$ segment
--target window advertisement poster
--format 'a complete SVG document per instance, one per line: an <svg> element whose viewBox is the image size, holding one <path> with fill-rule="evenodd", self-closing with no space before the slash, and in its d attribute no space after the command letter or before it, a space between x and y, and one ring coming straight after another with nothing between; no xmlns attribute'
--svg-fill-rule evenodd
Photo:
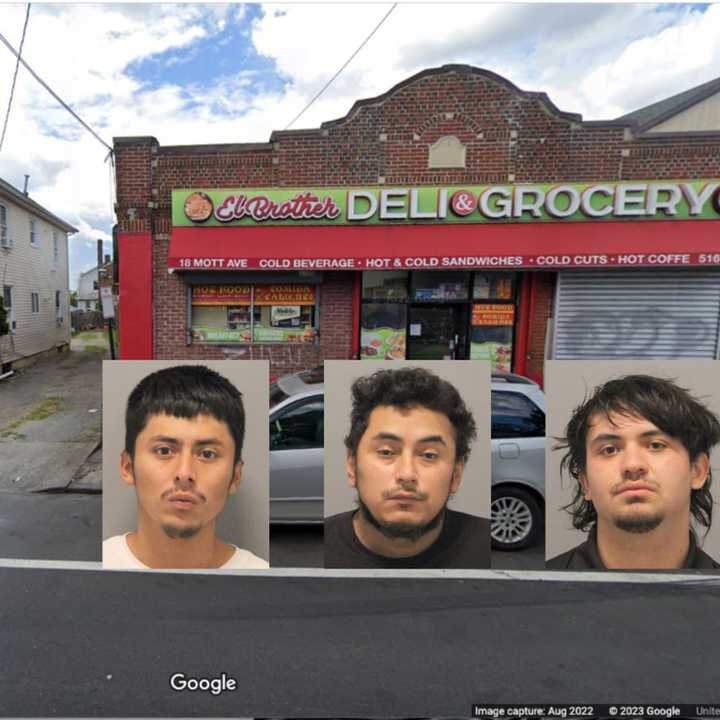
<svg viewBox="0 0 720 720"><path fill-rule="evenodd" d="M481 304L475 303L472 309L470 359L475 360L488 360L491 365L491 371L507 372L511 371L513 329L515 310L514 304Z"/></svg>
<svg viewBox="0 0 720 720"><path fill-rule="evenodd" d="M192 286L192 337L194 342L227 344L258 342L286 343L313 342L316 336L315 317L316 290L314 286L299 285L261 285L252 287L247 285Z"/></svg>
<svg viewBox="0 0 720 720"><path fill-rule="evenodd" d="M513 286L514 274L510 273L482 273L478 272L474 274L474 279L473 300L511 300L513 297Z"/></svg>
<svg viewBox="0 0 720 720"><path fill-rule="evenodd" d="M360 358L366 360L405 359L406 349L406 321L407 309L405 305L397 304L370 303L363 305L360 344Z"/></svg>

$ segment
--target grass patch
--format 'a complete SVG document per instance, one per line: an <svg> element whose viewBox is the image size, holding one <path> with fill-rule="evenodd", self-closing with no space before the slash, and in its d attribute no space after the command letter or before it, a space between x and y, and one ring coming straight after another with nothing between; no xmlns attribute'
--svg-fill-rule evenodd
<svg viewBox="0 0 720 720"><path fill-rule="evenodd" d="M48 397L39 403L34 407L25 415L6 426L0 430L0 437L9 437L13 439L21 439L25 437L22 433L17 432L21 426L30 421L43 420L53 415L58 412L62 404L62 398L58 397Z"/></svg>
<svg viewBox="0 0 720 720"><path fill-rule="evenodd" d="M83 352L103 353L109 351L107 347L93 344L88 344L90 345L85 345L82 349Z"/></svg>
<svg viewBox="0 0 720 720"><path fill-rule="evenodd" d="M95 330L93 331L82 331L72 336L74 340L75 339L85 341L100 340L104 335L107 339L107 332L100 330Z"/></svg>

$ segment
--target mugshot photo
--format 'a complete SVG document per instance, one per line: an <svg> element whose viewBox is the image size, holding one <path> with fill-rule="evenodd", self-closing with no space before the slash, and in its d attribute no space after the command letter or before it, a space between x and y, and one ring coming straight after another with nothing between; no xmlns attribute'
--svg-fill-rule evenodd
<svg viewBox="0 0 720 720"><path fill-rule="evenodd" d="M269 547L268 416L268 361L103 361L103 567L118 569L259 569L268 567Z"/></svg>
<svg viewBox="0 0 720 720"><path fill-rule="evenodd" d="M324 468L325 568L490 568L490 364L479 361L397 361L390 363L369 363L361 361L325 361L325 463Z"/></svg>
<svg viewBox="0 0 720 720"><path fill-rule="evenodd" d="M546 455L546 568L556 570L683 570L712 570L720 568L720 525L714 509L713 493L718 493L717 467L720 436L720 362L709 360L650 361L550 361L546 363L546 393L548 401L548 445Z"/></svg>

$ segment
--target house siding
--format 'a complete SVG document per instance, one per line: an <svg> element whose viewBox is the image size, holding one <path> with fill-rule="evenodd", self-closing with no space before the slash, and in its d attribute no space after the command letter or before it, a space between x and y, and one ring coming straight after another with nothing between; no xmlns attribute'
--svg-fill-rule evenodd
<svg viewBox="0 0 720 720"><path fill-rule="evenodd" d="M98 269L96 267L81 274L79 278L78 287L78 305L81 309L92 310L96 309L97 303L99 299L99 291L96 285L98 278Z"/></svg>
<svg viewBox="0 0 720 720"><path fill-rule="evenodd" d="M0 248L0 286L12 286L14 331L0 339L0 362L5 363L12 362L34 355L70 342L68 247L67 232L17 205L10 199L0 195L0 203L7 208L8 236L12 244L12 248ZM61 323L56 320L55 291L60 291ZM36 245L30 245L30 218L35 220ZM32 312L32 293L38 293L39 312ZM53 232L58 233L58 258L54 258Z"/></svg>

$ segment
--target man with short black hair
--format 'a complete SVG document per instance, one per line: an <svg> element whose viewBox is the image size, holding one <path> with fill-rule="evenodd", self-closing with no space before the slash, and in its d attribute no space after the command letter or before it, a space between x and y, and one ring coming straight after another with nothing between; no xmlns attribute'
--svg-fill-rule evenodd
<svg viewBox="0 0 720 720"><path fill-rule="evenodd" d="M103 566L121 569L173 568L177 569L202 568L245 569L269 567L267 562L248 551L222 541L215 534L216 520L230 495L235 493L241 481L245 417L241 393L224 377L201 364L166 368L148 375L134 388L127 402L125 448L121 455L120 472L122 479L136 488L138 508L137 531L110 538L103 543Z"/></svg>
<svg viewBox="0 0 720 720"><path fill-rule="evenodd" d="M548 569L713 569L720 565L700 549L690 524L691 518L709 530L712 520L710 452L720 440L720 423L715 414L672 381L645 375L628 375L596 387L594 394L575 410L556 449L567 449L561 464L561 472L567 471L577 482L573 501L564 508L571 514L574 528L589 532L588 539L577 547L547 562Z"/></svg>
<svg viewBox="0 0 720 720"><path fill-rule="evenodd" d="M448 499L458 490L476 432L475 421L455 387L428 370L409 367L396 370L381 370L355 381L352 387L351 429L345 441L347 451L346 464L349 485L356 489L359 509L327 518L325 525L325 568L482 568L490 566L490 529L488 520L447 508Z"/></svg>

